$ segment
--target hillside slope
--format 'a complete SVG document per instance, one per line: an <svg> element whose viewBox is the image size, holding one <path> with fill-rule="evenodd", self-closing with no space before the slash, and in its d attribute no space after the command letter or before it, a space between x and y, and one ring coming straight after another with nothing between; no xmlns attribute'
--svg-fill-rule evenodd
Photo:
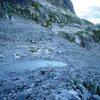
<svg viewBox="0 0 100 100"><path fill-rule="evenodd" d="M87 46L89 42L94 41L98 41L98 34L96 34L98 30L98 28L96 26L89 22L85 20L83 20L76 16L74 12L73 6L70 0L58 0L60 1L54 0L43 0L45 1L39 0L32 0L18 1L3 0L0 7L1 7L1 14L0 14L2 18L14 19L13 18L13 16L16 14L23 17L27 19L30 19L41 25L49 28L55 33L61 36L70 41L75 42L80 45L85 47L86 46Z"/></svg>
<svg viewBox="0 0 100 100"><path fill-rule="evenodd" d="M0 3L0 100L6 100L4 99L13 100L99 100L100 98L100 41L99 43L100 37L100 32L98 27L91 23L76 16L74 11L70 0L12 0L1 0Z"/></svg>

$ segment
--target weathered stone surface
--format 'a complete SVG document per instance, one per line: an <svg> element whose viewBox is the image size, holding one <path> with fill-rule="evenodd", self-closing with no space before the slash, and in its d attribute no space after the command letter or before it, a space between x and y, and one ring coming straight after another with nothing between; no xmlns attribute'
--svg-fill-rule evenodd
<svg viewBox="0 0 100 100"><path fill-rule="evenodd" d="M63 0L68 9L69 9L75 14L74 8L72 3L71 0Z"/></svg>

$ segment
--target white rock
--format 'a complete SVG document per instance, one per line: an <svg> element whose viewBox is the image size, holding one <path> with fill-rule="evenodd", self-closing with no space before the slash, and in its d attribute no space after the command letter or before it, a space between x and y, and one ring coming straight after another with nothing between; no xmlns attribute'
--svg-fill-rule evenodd
<svg viewBox="0 0 100 100"><path fill-rule="evenodd" d="M81 38L79 36L75 36L75 42L80 45L81 45Z"/></svg>

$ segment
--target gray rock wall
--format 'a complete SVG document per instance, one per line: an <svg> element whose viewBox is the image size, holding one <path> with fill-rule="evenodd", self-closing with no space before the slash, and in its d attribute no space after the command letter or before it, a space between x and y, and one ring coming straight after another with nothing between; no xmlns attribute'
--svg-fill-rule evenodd
<svg viewBox="0 0 100 100"><path fill-rule="evenodd" d="M32 2L33 1L37 1L39 0L0 0L0 4L2 4L2 2L8 3L19 4L22 6L26 6L31 4ZM71 0L53 0L58 4L59 3L60 4L64 4L71 12L75 14L74 8L72 3Z"/></svg>
<svg viewBox="0 0 100 100"><path fill-rule="evenodd" d="M63 0L64 3L67 7L69 9L75 14L74 8L72 3L71 0Z"/></svg>

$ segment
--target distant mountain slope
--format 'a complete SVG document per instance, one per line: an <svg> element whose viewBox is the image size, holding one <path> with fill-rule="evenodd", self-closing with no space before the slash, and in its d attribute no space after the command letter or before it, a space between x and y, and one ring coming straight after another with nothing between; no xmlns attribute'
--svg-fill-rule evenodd
<svg viewBox="0 0 100 100"><path fill-rule="evenodd" d="M60 36L61 36L66 39L72 42L76 42L78 44L82 46L86 46L87 42L93 41L97 41L98 40L97 37L99 35L95 35L95 31L99 30L97 28L94 24L93 24L85 20L81 19L76 15L75 14L72 2L69 0L23 0L13 0L15 1L9 0L1 0L0 3L0 14L1 18L13 19L13 16L18 15L25 18L26 19L30 19L43 26L46 27L50 28L53 32Z"/></svg>
<svg viewBox="0 0 100 100"><path fill-rule="evenodd" d="M99 23L95 25L98 27L100 27L100 23Z"/></svg>
<svg viewBox="0 0 100 100"><path fill-rule="evenodd" d="M70 23L74 24L73 23L84 25L92 25L93 27L93 24L89 22L82 20L76 16L74 10L72 2L69 0L23 0L25 1L21 0L1 0L0 3L0 9L1 7L0 13L1 17L4 16L2 17L7 17L8 14L8 17L12 15L17 14L24 17L29 19L29 18L37 22L40 22L42 25L44 21L45 22L48 24L53 23L57 23L61 24L62 23L66 24Z"/></svg>
<svg viewBox="0 0 100 100"><path fill-rule="evenodd" d="M70 12L71 10L74 14L75 13L72 2L69 0L48 0L48 1L53 3L54 5L54 3L57 4L63 5L67 7L69 10L70 8ZM1 2L3 2L8 3L6 2L10 3L15 4L20 4L22 6L31 5L32 1L34 1L34 0L1 0ZM40 0L36 0L35 1L39 1Z"/></svg>

